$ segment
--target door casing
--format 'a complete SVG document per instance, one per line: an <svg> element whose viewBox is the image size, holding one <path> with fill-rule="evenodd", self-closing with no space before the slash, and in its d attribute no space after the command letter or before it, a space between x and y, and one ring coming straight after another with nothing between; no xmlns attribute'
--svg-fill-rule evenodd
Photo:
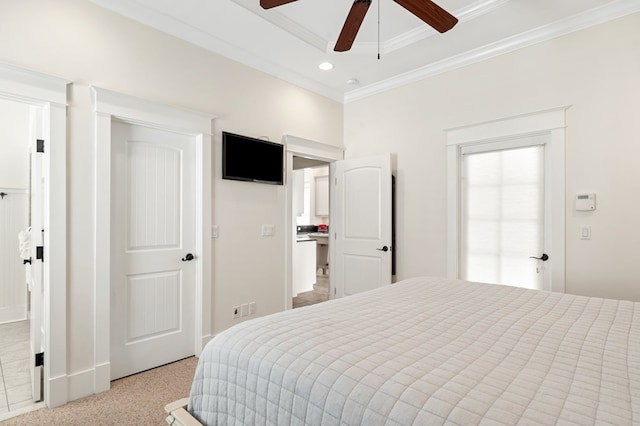
<svg viewBox="0 0 640 426"><path fill-rule="evenodd" d="M551 193L546 195L545 203L550 210L549 231L548 241L553 262L548 271L551 279L551 291L565 292L565 176L564 172L565 156L565 146L566 110L569 106L557 108L446 130L447 135L448 205L448 244L447 248L448 266L448 278L459 279L460 227L459 211L460 197L460 147L542 134L547 134L551 137L545 149L549 151L550 162L546 167L546 172L554 184Z"/></svg>
<svg viewBox="0 0 640 426"><path fill-rule="evenodd" d="M285 295L284 305L287 310L292 309L292 282L293 270L292 255L296 237L294 231L295 219L293 216L293 187L291 183L293 180L293 156L299 156L324 161L328 163L343 159L344 155L342 148L324 144L314 141L290 135L283 135L283 142L286 151L285 172L285 246ZM329 250L330 264L332 254L331 245L329 243Z"/></svg>
<svg viewBox="0 0 640 426"><path fill-rule="evenodd" d="M95 134L96 164L96 218L95 254L96 258L95 277L95 327L94 340L95 362L91 380L92 389L83 389L84 394L98 393L110 389L110 273L111 173L111 125L113 119L130 123L191 135L195 137L196 169L196 255L204 260L196 265L195 280L195 332L194 351L197 357L212 336L211 321L212 313L211 258L212 254L210 235L211 224L212 138L212 121L215 117L211 114L187 110L141 99L92 86L91 91L95 113L96 130Z"/></svg>
<svg viewBox="0 0 640 426"><path fill-rule="evenodd" d="M45 353L44 387L45 403L48 407L53 408L67 403L69 399L69 377L67 373L67 256L67 216L66 205L67 201L66 126L67 86L73 82L0 62L0 98L27 104L41 112L41 120L37 123L45 140L45 154L43 158L45 167L44 208L44 224L47 231L44 236L43 286L44 290L43 305L44 309L43 318L45 339L44 343Z"/></svg>

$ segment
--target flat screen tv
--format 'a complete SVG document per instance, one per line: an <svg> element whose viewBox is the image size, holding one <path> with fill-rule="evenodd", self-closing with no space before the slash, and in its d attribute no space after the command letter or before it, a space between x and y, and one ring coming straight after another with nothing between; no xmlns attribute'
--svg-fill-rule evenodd
<svg viewBox="0 0 640 426"><path fill-rule="evenodd" d="M283 185L283 164L284 154L283 145L268 141L235 134L227 132L222 132L222 179L228 179L278 185Z"/></svg>

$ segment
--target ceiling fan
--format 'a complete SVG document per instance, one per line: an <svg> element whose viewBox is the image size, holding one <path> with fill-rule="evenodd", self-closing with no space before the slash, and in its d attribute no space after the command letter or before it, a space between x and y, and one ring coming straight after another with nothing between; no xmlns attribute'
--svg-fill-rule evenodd
<svg viewBox="0 0 640 426"><path fill-rule="evenodd" d="M426 23L441 33L443 33L454 27L459 20L430 0L393 0L397 3ZM333 51L342 52L350 50L372 0L355 0L347 17ZM260 0L260 4L264 9L268 9L290 3L297 0Z"/></svg>

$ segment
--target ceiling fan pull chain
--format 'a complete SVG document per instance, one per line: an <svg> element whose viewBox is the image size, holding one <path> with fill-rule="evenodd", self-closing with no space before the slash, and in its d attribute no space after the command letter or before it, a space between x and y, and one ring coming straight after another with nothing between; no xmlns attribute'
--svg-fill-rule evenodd
<svg viewBox="0 0 640 426"><path fill-rule="evenodd" d="M377 26L377 44L378 50L377 55L377 59L380 60L380 6L381 0L377 0L378 17Z"/></svg>

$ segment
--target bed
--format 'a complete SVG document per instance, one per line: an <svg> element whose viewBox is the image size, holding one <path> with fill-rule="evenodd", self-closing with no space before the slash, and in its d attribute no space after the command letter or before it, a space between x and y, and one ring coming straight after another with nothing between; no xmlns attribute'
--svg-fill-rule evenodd
<svg viewBox="0 0 640 426"><path fill-rule="evenodd" d="M345 298L244 322L218 335L207 345L200 358L185 412L186 398L180 408L193 420L208 425L364 425L581 424L640 424L640 307L637 303L427 277L404 280L387 287Z"/></svg>

